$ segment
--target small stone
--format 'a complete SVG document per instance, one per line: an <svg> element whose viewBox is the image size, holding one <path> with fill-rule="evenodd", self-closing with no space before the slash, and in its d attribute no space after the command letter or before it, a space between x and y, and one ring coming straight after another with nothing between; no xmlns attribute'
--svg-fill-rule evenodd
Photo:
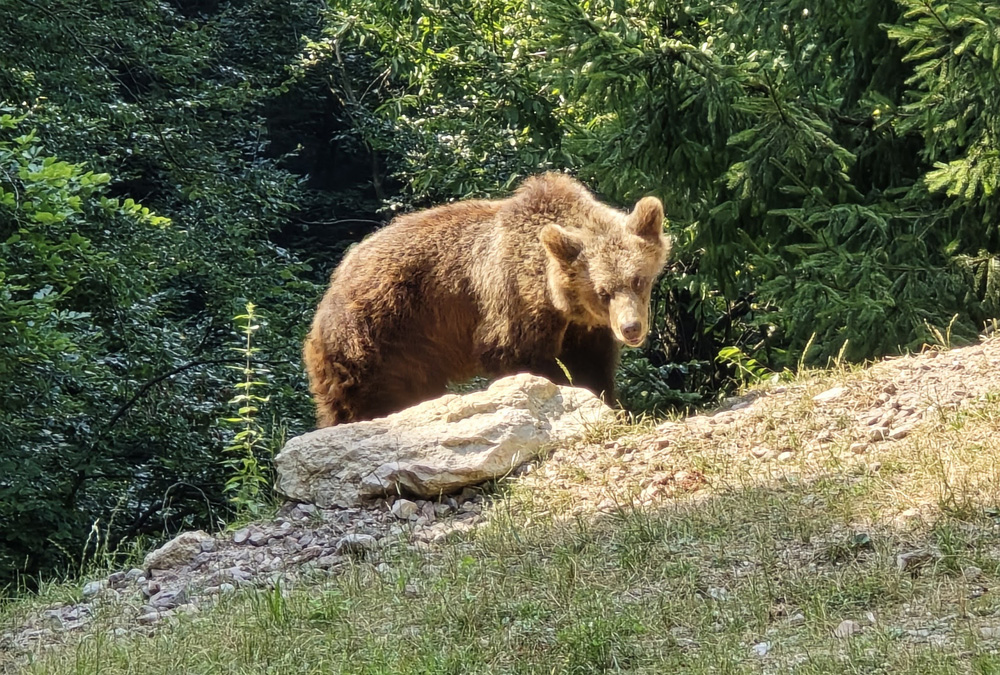
<svg viewBox="0 0 1000 675"><path fill-rule="evenodd" d="M835 387L814 396L812 400L819 403L832 401L846 393L848 388L844 387Z"/></svg>
<svg viewBox="0 0 1000 675"><path fill-rule="evenodd" d="M1000 637L1000 627L983 626L979 629L980 635L984 638L991 639Z"/></svg>
<svg viewBox="0 0 1000 675"><path fill-rule="evenodd" d="M654 439L650 444L650 449L654 451L660 451L670 447L672 441L668 438L660 438L658 439Z"/></svg>
<svg viewBox="0 0 1000 675"><path fill-rule="evenodd" d="M226 594L234 592L236 587L232 584L228 583L223 583L218 585L219 593Z"/></svg>
<svg viewBox="0 0 1000 675"><path fill-rule="evenodd" d="M326 555L316 558L313 564L316 568L323 569L329 569L341 565L344 561L344 556L336 554L329 554L331 555Z"/></svg>
<svg viewBox="0 0 1000 675"><path fill-rule="evenodd" d="M266 545L271 538L268 534L261 530L254 530L250 535L248 540L251 545L260 547Z"/></svg>
<svg viewBox="0 0 1000 675"><path fill-rule="evenodd" d="M860 624L852 620L843 620L833 632L834 636L840 639L846 639L860 632L862 628Z"/></svg>
<svg viewBox="0 0 1000 675"><path fill-rule="evenodd" d="M875 426L869 430L869 437L870 441L875 442L881 441L891 436L891 432L887 427L881 426Z"/></svg>
<svg viewBox="0 0 1000 675"><path fill-rule="evenodd" d="M771 647L771 642L761 642L756 644L752 647L752 651L758 656L763 657L770 651Z"/></svg>
<svg viewBox="0 0 1000 675"><path fill-rule="evenodd" d="M141 615L137 618L137 622L142 625L150 625L155 623L159 621L161 617L159 612L153 611Z"/></svg>
<svg viewBox="0 0 1000 675"><path fill-rule="evenodd" d="M125 579L129 581L136 581L140 577L146 576L144 570L137 568L133 568L125 573Z"/></svg>
<svg viewBox="0 0 1000 675"><path fill-rule="evenodd" d="M416 503L407 499L397 499L391 508L392 515L401 520L409 520L415 518L418 512L418 507Z"/></svg>
<svg viewBox="0 0 1000 675"><path fill-rule="evenodd" d="M82 590L82 594L84 598L91 598L96 596L104 589L107 584L106 581L101 580L99 581L92 581L85 584Z"/></svg>
<svg viewBox="0 0 1000 675"><path fill-rule="evenodd" d="M437 518L434 503L427 501L420 508L420 515L428 522L435 522Z"/></svg>
<svg viewBox="0 0 1000 675"><path fill-rule="evenodd" d="M157 580L152 580L145 584L141 589L144 596L148 598L160 592L161 588L160 584Z"/></svg>
<svg viewBox="0 0 1000 675"><path fill-rule="evenodd" d="M707 592L709 597L715 600L722 601L728 599L728 590L723 587L709 587Z"/></svg>
<svg viewBox="0 0 1000 675"><path fill-rule="evenodd" d="M794 453L790 451L783 451L778 455L777 459L781 462L785 462L790 460L794 457Z"/></svg>
<svg viewBox="0 0 1000 675"><path fill-rule="evenodd" d="M965 579L970 580L974 580L978 579L982 576L983 572L981 568L974 566L969 566L964 568L963 568L962 572Z"/></svg>
<svg viewBox="0 0 1000 675"><path fill-rule="evenodd" d="M758 446L751 447L751 454L756 457L762 459L768 456L771 450L763 446Z"/></svg>
<svg viewBox="0 0 1000 675"><path fill-rule="evenodd" d="M449 504L445 503L435 503L434 506L434 512L437 517L440 518L444 517L451 513L453 509Z"/></svg>
<svg viewBox="0 0 1000 675"><path fill-rule="evenodd" d="M242 544L246 542L249 538L250 534L250 528L242 528L236 531L233 536L233 542L236 544Z"/></svg>
<svg viewBox="0 0 1000 675"><path fill-rule="evenodd" d="M901 572L906 572L913 574L920 568L924 567L928 564L941 558L941 553L928 549L921 549L899 554L896 559L897 569Z"/></svg>
<svg viewBox="0 0 1000 675"><path fill-rule="evenodd" d="M209 553L215 551L217 547L217 543L215 539L205 539L200 542L201 551L204 553Z"/></svg>
<svg viewBox="0 0 1000 675"><path fill-rule="evenodd" d="M854 454L865 454L869 447L869 443L865 442L855 442L850 445L849 451Z"/></svg>
<svg viewBox="0 0 1000 675"><path fill-rule="evenodd" d="M787 624L795 626L804 624L806 619L802 612L796 612L789 616L787 620Z"/></svg>
<svg viewBox="0 0 1000 675"><path fill-rule="evenodd" d="M174 608L184 604L188 601L187 595L183 589L176 589L174 590L164 590L151 597L149 600L150 605L159 610Z"/></svg>
<svg viewBox="0 0 1000 675"><path fill-rule="evenodd" d="M110 574L107 580L108 585L112 587L116 587L122 584L126 581L126 573L121 571Z"/></svg>
<svg viewBox="0 0 1000 675"><path fill-rule="evenodd" d="M377 541L374 536L365 534L350 534L341 538L336 545L335 551L340 554L363 555L376 547Z"/></svg>
<svg viewBox="0 0 1000 675"><path fill-rule="evenodd" d="M906 424L898 427L889 432L888 437L891 440L899 440L906 437L914 428L916 426L912 424Z"/></svg>

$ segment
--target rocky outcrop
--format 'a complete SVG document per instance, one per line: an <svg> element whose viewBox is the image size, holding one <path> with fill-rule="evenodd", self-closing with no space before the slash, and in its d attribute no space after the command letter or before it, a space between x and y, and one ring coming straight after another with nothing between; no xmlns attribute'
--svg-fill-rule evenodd
<svg viewBox="0 0 1000 675"><path fill-rule="evenodd" d="M498 380L486 390L464 395L446 395L383 418L325 428L291 439L275 460L277 473L276 490L291 500L315 504L321 507L353 505L366 498L401 493L427 498L446 494L505 475L546 448L566 444L581 439L589 426L611 418L615 413L588 390L556 385L546 379L524 373Z"/></svg>

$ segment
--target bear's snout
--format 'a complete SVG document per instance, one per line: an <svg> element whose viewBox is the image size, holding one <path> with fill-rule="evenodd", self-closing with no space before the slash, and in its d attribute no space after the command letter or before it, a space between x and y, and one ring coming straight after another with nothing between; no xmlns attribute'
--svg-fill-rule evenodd
<svg viewBox="0 0 1000 675"><path fill-rule="evenodd" d="M620 325L620 330L625 342L631 346L636 346L642 341L643 335L642 325L640 321L635 320L625 322Z"/></svg>
<svg viewBox="0 0 1000 675"><path fill-rule="evenodd" d="M611 301L609 310L611 327L616 339L628 346L634 347L640 345L646 337L646 305L643 300L634 293L627 291L615 293Z"/></svg>

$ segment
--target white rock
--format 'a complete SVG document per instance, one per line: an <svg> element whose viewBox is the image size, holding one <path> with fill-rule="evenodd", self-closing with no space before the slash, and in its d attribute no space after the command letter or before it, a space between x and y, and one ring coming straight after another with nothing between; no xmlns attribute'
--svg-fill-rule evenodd
<svg viewBox="0 0 1000 675"><path fill-rule="evenodd" d="M813 397L813 402L828 402L840 397L848 391L846 387L838 386L825 391Z"/></svg>
<svg viewBox="0 0 1000 675"><path fill-rule="evenodd" d="M416 516L418 509L417 504L412 501L405 499L399 499L392 505L391 510L392 514L397 518L401 520L408 520Z"/></svg>
<svg viewBox="0 0 1000 675"><path fill-rule="evenodd" d="M183 533L147 555L144 560L144 567L148 570L156 569L167 570L182 566L190 562L196 555L202 551L202 542L213 538L204 531L196 531Z"/></svg>
<svg viewBox="0 0 1000 675"><path fill-rule="evenodd" d="M449 394L380 419L325 428L291 439L275 459L277 477L275 489L288 498L325 507L354 505L366 497L405 493L430 498L505 475L520 464L535 457L545 446L575 442L595 423L613 418L615 413L588 390L557 385L528 373L498 379L486 390L463 395Z"/></svg>
<svg viewBox="0 0 1000 675"><path fill-rule="evenodd" d="M982 576L983 572L981 568L974 566L970 566L963 568L962 572L965 579L970 581L978 579Z"/></svg>
<svg viewBox="0 0 1000 675"><path fill-rule="evenodd" d="M100 579L100 581L92 581L85 584L82 590L82 594L84 598L90 598L99 594L108 583Z"/></svg>
<svg viewBox="0 0 1000 675"><path fill-rule="evenodd" d="M727 588L721 587L709 587L707 592L709 597L716 600L721 601L727 600L729 596Z"/></svg>
<svg viewBox="0 0 1000 675"><path fill-rule="evenodd" d="M834 636L841 639L846 639L860 632L861 630L861 625L853 620L843 620L833 632Z"/></svg>
<svg viewBox="0 0 1000 675"><path fill-rule="evenodd" d="M758 656L764 657L770 650L771 648L771 642L761 642L756 644L752 647L752 651Z"/></svg>

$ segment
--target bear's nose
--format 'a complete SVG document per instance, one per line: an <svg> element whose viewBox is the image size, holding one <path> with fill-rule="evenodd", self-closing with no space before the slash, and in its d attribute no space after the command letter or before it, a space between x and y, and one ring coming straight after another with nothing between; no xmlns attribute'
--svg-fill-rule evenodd
<svg viewBox="0 0 1000 675"><path fill-rule="evenodd" d="M634 320L626 323L622 323L620 327L622 335L628 343L633 344L638 342L641 337L642 331L642 324L638 321Z"/></svg>

